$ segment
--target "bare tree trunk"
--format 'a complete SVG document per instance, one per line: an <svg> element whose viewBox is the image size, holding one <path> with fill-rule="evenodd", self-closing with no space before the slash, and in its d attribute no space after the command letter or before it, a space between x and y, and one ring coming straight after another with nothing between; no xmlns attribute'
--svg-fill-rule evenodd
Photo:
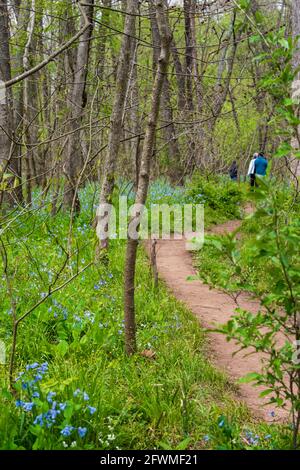
<svg viewBox="0 0 300 470"><path fill-rule="evenodd" d="M132 39L132 50L131 54L132 58L132 64L130 76L129 93L129 120L128 127L130 130L130 159L129 170L135 177L135 189L137 189L140 163L141 137L141 127L140 104L138 77L138 69L137 65L138 55L138 49L139 43L138 39ZM138 29L138 35L140 38L141 30L141 22Z"/></svg>
<svg viewBox="0 0 300 470"><path fill-rule="evenodd" d="M12 128L12 117L10 112L11 106L11 94L4 88L0 88L0 142L0 164L4 167L9 158L11 142L9 136L11 136ZM8 19L7 0L1 0L0 3L0 74L0 80L4 82L11 78L9 43L9 28Z"/></svg>
<svg viewBox="0 0 300 470"><path fill-rule="evenodd" d="M101 36L99 47L97 62L97 75L101 83L104 78L104 74L106 57L107 41L107 31L108 31L106 26L109 26L110 12L109 10L102 10L101 23L100 27L97 32ZM104 7L110 8L112 4L112 0L101 0Z"/></svg>
<svg viewBox="0 0 300 470"><path fill-rule="evenodd" d="M159 61L152 92L152 96L151 109L147 126L146 131L142 154L139 181L135 203L143 206L146 201L148 190L155 138L155 134L158 118L162 91L169 60L171 40L164 4L162 0L156 1L156 16L160 34L161 46ZM137 254L138 240L130 236L127 243L125 266L124 299L125 323L125 345L126 353L130 355L136 352L136 335L135 312L134 298L135 282L136 258Z"/></svg>
<svg viewBox="0 0 300 470"><path fill-rule="evenodd" d="M177 102L178 104L178 108L180 112L184 111L185 105L185 80L183 67L182 65L174 38L172 38L171 50L174 66L178 91L178 98Z"/></svg>
<svg viewBox="0 0 300 470"><path fill-rule="evenodd" d="M165 143L168 148L168 159L170 164L171 170L170 174L172 181L177 182L180 177L180 167L181 155L178 141L176 135L177 134L173 117L173 109L171 103L171 93L169 80L167 76L166 76L164 81L161 99L161 111L164 129L163 130ZM153 0L150 1L151 9L150 13L151 15L151 19L152 41L154 46L153 51L153 68L155 74L158 65L160 44L160 36L159 29L155 15L155 4Z"/></svg>
<svg viewBox="0 0 300 470"><path fill-rule="evenodd" d="M213 102L212 111L213 117L210 122L210 129L213 133L213 131L229 92L230 83L232 75L235 57L239 41L241 34L241 29L236 33L235 31L236 15L235 11L232 18L231 27L227 38L228 44L224 51L223 56L219 64L218 77L216 85L214 89L214 96L215 98ZM224 78L224 70L227 69L227 73ZM230 51L230 54L227 53Z"/></svg>
<svg viewBox="0 0 300 470"><path fill-rule="evenodd" d="M32 193L33 163L33 154L30 147L31 141L31 135L30 128L32 124L30 119L32 115L31 109L28 107L32 105L29 103L30 97L30 89L29 84L30 78L26 78L24 81L23 96L23 104L24 122L25 130L24 135L25 145L29 144L29 148L26 149L25 163L26 167L26 200L27 204L31 204L32 200ZM30 62L29 57L32 43L35 24L35 0L31 0L30 17L28 27L28 36L27 41L25 47L23 58L23 68L24 72L30 69Z"/></svg>
<svg viewBox="0 0 300 470"><path fill-rule="evenodd" d="M212 116L208 123L208 132L207 132L209 143L210 155L214 156L214 133L215 127L227 98L230 89L230 85L238 44L242 31L240 28L237 33L235 32L236 16L236 12L234 12L232 17L231 26L226 39L228 43L225 49L221 60L219 64L218 77L216 84L213 91L212 103L211 108ZM224 76L224 70L227 69L226 76Z"/></svg>
<svg viewBox="0 0 300 470"><path fill-rule="evenodd" d="M192 12L192 6L193 0L184 0L184 8L185 30L185 39L186 47L185 56L186 64L185 62L186 84L186 108L190 111L194 111L193 92L193 77L194 65L193 54L194 50L193 46L192 23L192 18L191 20Z"/></svg>
<svg viewBox="0 0 300 470"><path fill-rule="evenodd" d="M292 0L292 19L293 37L295 38L300 36L300 0ZM291 162L291 168L292 172L296 179L298 179L300 175L300 160L297 158ZM298 45L295 49L293 60L293 65L295 69L300 67L300 41L298 41ZM297 72L293 86L293 92L297 95L299 100L300 88L300 71ZM300 147L300 127L299 125L297 136L292 142L292 147L298 151ZM300 116L299 106L298 108L298 115Z"/></svg>
<svg viewBox="0 0 300 470"><path fill-rule="evenodd" d="M134 16L138 10L138 0L128 0L127 5L127 14L125 19L124 32L118 63L116 82L116 90L113 107L111 115L109 139L105 165L102 185L100 197L100 205L110 203L114 188L115 176L115 172L122 133L124 109L129 80L130 67L132 58L132 37L134 34L136 17ZM97 233L100 240L100 246L103 250L108 247L108 239L102 237L99 228L101 222L97 214Z"/></svg>
<svg viewBox="0 0 300 470"><path fill-rule="evenodd" d="M11 88L6 89L1 87L1 81L5 82L11 79L10 53L9 46L9 26L8 17L7 0L0 0L0 184L4 173L12 174L13 176L5 181L9 190L9 197L5 198L9 203L15 201L21 202L22 196L21 185L13 189L8 187L14 186L15 180L19 185L20 181L20 170L19 161L16 155L13 140L15 136L14 129L13 101L12 90ZM3 191L0 197L0 205L4 195Z"/></svg>
<svg viewBox="0 0 300 470"><path fill-rule="evenodd" d="M88 6L83 6L86 16L89 20L90 26L83 34L80 39L77 50L77 54L73 79L73 85L71 95L71 101L70 124L69 131L73 132L69 136L66 159L65 170L67 179L64 196L64 204L66 208L72 208L76 214L80 211L80 205L77 188L77 183L80 171L83 165L82 158L81 133L79 129L81 125L84 110L87 102L86 89L86 82L89 62L90 46L93 28L93 16L94 0L90 0ZM82 25L86 22L83 16L81 20Z"/></svg>
<svg viewBox="0 0 300 470"><path fill-rule="evenodd" d="M25 126L24 97L24 92L25 80L23 80L15 92L15 116L14 123L16 144L14 150L19 171L19 179L20 183L22 174L25 184L27 184L26 169L26 156L23 155L23 149ZM15 2L15 7L17 22L17 31L28 31L30 15L30 0L25 0L21 1ZM17 70L18 69L24 73L24 62L25 46L18 48L15 61ZM20 184L17 189L19 193L18 197L21 202L23 197L22 192L22 187Z"/></svg>

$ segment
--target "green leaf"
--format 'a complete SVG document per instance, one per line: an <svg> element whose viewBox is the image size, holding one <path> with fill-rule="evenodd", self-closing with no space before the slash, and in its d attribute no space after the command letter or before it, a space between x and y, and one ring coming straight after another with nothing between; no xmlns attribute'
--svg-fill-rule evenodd
<svg viewBox="0 0 300 470"><path fill-rule="evenodd" d="M249 42L254 44L260 42L261 40L261 36L259 35L254 35L249 38Z"/></svg>
<svg viewBox="0 0 300 470"><path fill-rule="evenodd" d="M282 37L279 41L279 43L284 49L288 50L290 49L290 45L287 39L283 38Z"/></svg>
<svg viewBox="0 0 300 470"><path fill-rule="evenodd" d="M191 441L191 439L189 438L187 438L182 441L176 446L176 450L185 450L187 449L189 444Z"/></svg>
<svg viewBox="0 0 300 470"><path fill-rule="evenodd" d="M274 392L274 390L272 389L268 389L266 390L262 392L261 392L259 396L262 398Z"/></svg>
<svg viewBox="0 0 300 470"><path fill-rule="evenodd" d="M67 341L63 340L62 339L56 347L56 351L58 354L59 355L63 357L66 355L69 349L69 345Z"/></svg>
<svg viewBox="0 0 300 470"><path fill-rule="evenodd" d="M240 379L239 380L240 383L249 383L254 381L258 381L261 377L261 375L257 373L250 373Z"/></svg>

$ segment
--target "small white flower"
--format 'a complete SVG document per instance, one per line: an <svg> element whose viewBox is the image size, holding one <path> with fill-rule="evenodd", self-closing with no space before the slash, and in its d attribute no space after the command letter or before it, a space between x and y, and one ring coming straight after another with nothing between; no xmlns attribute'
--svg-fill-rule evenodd
<svg viewBox="0 0 300 470"><path fill-rule="evenodd" d="M77 446L77 442L75 441L74 440L71 444L71 448L73 448Z"/></svg>
<svg viewBox="0 0 300 470"><path fill-rule="evenodd" d="M64 448L68 448L68 444L64 441L63 440L62 444Z"/></svg>

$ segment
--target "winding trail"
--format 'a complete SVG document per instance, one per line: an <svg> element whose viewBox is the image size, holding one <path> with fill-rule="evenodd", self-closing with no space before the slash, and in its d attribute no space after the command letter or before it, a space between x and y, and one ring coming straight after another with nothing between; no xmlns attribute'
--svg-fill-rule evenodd
<svg viewBox="0 0 300 470"><path fill-rule="evenodd" d="M188 281L187 277L196 275L197 271L193 266L193 261L191 253L185 249L185 240L172 240L159 240L157 244L157 266L159 275L178 300L182 301L197 318L202 326L206 328L211 328L217 323L226 323L233 314L237 306L231 298L224 293L205 285L201 280ZM248 384L237 384L238 379L251 372L259 372L261 368L261 362L264 356L257 353L249 356L251 349L232 355L239 349L234 341L227 342L225 335L214 333L208 333L209 349L212 361L216 367L224 372L237 386L237 394L239 399L244 400L254 417L270 422L285 421L289 415L287 411L274 409L274 405L266 405L267 399L260 398L259 394L264 389ZM245 294L241 294L238 300L239 306L253 312L257 311L259 307L258 303ZM239 227L241 221L230 221L212 228L213 233L220 234L233 231ZM272 415L275 410L275 416Z"/></svg>

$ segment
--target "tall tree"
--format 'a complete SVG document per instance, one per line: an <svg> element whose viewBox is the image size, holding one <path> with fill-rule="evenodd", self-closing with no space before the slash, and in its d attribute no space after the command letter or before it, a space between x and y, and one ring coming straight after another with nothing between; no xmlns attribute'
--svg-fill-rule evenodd
<svg viewBox="0 0 300 470"><path fill-rule="evenodd" d="M134 35L135 28L136 14L138 10L138 0L128 0L127 4L123 38L118 62L117 73L115 88L116 89L110 121L110 128L108 145L104 169L102 185L100 197L100 206L111 202L115 180L115 173L122 133L123 123L124 109L129 81L130 69L132 58L132 39ZM108 247L108 238L101 236L101 221L99 216L97 216L97 233L100 240L100 247L104 249Z"/></svg>
<svg viewBox="0 0 300 470"><path fill-rule="evenodd" d="M159 113L162 90L168 67L170 51L171 38L163 0L157 0L156 5L156 17L159 31L161 46L157 70L153 86L150 112L146 129L145 138L143 146L138 186L136 196L135 202L138 208L137 213L135 218L139 219L142 208L145 204L147 198L153 152L155 140L155 135ZM135 282L136 260L138 244L138 238L129 236L127 243L125 266L124 297L125 327L125 346L127 354L132 355L136 350L136 334L135 311L135 298L134 294L135 288ZM131 219L130 224L135 222ZM137 230L139 225L137 222Z"/></svg>
<svg viewBox="0 0 300 470"><path fill-rule="evenodd" d="M9 185L14 184L15 179L19 183L20 175L19 161L16 157L13 144L14 136L13 96L11 88L6 89L2 86L1 88L1 82L6 82L11 79L11 64L9 44L10 35L9 28L7 0L0 0L0 184L4 174L5 173L14 175L6 181ZM10 200L15 199L20 200L20 185L18 190L10 191Z"/></svg>
<svg viewBox="0 0 300 470"><path fill-rule="evenodd" d="M181 156L173 115L173 109L171 101L171 91L168 76L165 76L161 100L161 113L163 121L162 123L165 143L168 149L168 160L170 168L170 175L172 180L177 183L180 178L180 168ZM151 25L153 48L153 62L154 74L156 71L160 53L160 35L155 13L155 2L152 0L150 2L151 10L150 8Z"/></svg>
<svg viewBox="0 0 300 470"><path fill-rule="evenodd" d="M85 24L87 17L90 25L81 36L78 44L73 73L73 81L70 96L70 115L69 134L65 167L65 173L67 177L67 182L64 194L64 202L66 207L72 207L75 212L79 212L80 208L77 185L80 172L83 166L82 158L81 133L80 129L84 111L87 102L86 89L86 84L88 71L90 50L90 45L92 37L93 25L93 16L94 0L90 0L88 4L81 7L82 14L81 19L81 27Z"/></svg>
<svg viewBox="0 0 300 470"><path fill-rule="evenodd" d="M293 37L295 38L300 37L300 0L292 0L292 19ZM299 69L300 64L300 39L295 48L293 60L293 65L295 69ZM300 94L300 70L298 70L298 73L296 74L295 81L293 86L293 90L299 100ZM293 173L296 177L300 177L300 159L295 159L292 165L292 169ZM300 146L300 126L299 128L298 135L298 139L292 142L293 147L299 150ZM300 117L300 110L299 115Z"/></svg>
<svg viewBox="0 0 300 470"><path fill-rule="evenodd" d="M12 129L12 116L10 111L11 107L11 93L3 87L1 87L0 104L0 161L3 166L8 160L10 152L11 142L10 137ZM9 44L9 32L8 17L7 0L1 0L0 3L0 73L0 80L4 82L8 81L11 77Z"/></svg>

